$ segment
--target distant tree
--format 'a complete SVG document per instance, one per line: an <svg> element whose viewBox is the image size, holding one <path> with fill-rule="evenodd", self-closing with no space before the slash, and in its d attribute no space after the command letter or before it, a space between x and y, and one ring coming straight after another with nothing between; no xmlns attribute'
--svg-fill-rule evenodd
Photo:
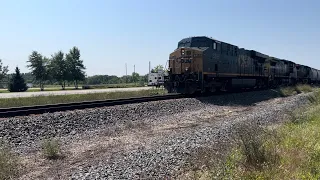
<svg viewBox="0 0 320 180"><path fill-rule="evenodd" d="M80 51L77 47L73 47L66 56L66 64L68 71L70 74L68 80L74 82L75 88L78 89L78 85L79 81L84 81L86 77L85 74L84 70L86 69L84 65L83 66L83 62L80 58Z"/></svg>
<svg viewBox="0 0 320 180"><path fill-rule="evenodd" d="M64 57L64 54L61 50L53 55L49 64L48 70L51 78L56 81L61 85L62 89L65 89L65 82L69 79L69 75L66 61Z"/></svg>
<svg viewBox="0 0 320 180"><path fill-rule="evenodd" d="M28 88L26 84L24 79L20 73L20 71L18 67L16 67L15 72L10 80L9 84L8 89L10 92L22 92L27 91Z"/></svg>
<svg viewBox="0 0 320 180"><path fill-rule="evenodd" d="M28 72L29 73L21 73L21 74L25 80L27 84L28 83L33 83L34 79L34 75L33 77L32 73Z"/></svg>
<svg viewBox="0 0 320 180"><path fill-rule="evenodd" d="M142 81L144 82L148 82L148 74L141 76Z"/></svg>
<svg viewBox="0 0 320 180"><path fill-rule="evenodd" d="M111 77L110 75L107 83L110 84L117 84L121 83L121 82L120 78L114 75L111 75Z"/></svg>
<svg viewBox="0 0 320 180"><path fill-rule="evenodd" d="M155 73L159 71L159 70L163 70L164 69L162 65L158 65L152 69L151 72L151 73Z"/></svg>
<svg viewBox="0 0 320 180"><path fill-rule="evenodd" d="M0 81L1 81L6 77L9 70L8 71L8 66L3 66L2 60L0 58Z"/></svg>
<svg viewBox="0 0 320 180"><path fill-rule="evenodd" d="M120 78L114 75L96 75L88 77L86 79L87 84L93 85L100 84L116 84L120 83Z"/></svg>
<svg viewBox="0 0 320 180"><path fill-rule="evenodd" d="M40 88L42 92L44 89L44 82L49 79L48 78L47 64L49 63L49 59L45 57L44 57L39 53L37 51L33 51L29 57L28 63L30 63L26 66L31 69L31 71L32 75L36 78L34 79L39 82Z"/></svg>
<svg viewBox="0 0 320 180"><path fill-rule="evenodd" d="M90 85L105 84L116 84L125 83L127 78L127 82L129 83L136 82L142 83L140 84L147 82L148 78L148 74L142 76L137 73L132 73L132 75L124 76L120 77L113 75L98 75L90 76L86 78L86 83Z"/></svg>
<svg viewBox="0 0 320 180"><path fill-rule="evenodd" d="M133 72L131 76L132 82L136 82L135 83L139 81L140 75L138 73L134 72L134 74Z"/></svg>

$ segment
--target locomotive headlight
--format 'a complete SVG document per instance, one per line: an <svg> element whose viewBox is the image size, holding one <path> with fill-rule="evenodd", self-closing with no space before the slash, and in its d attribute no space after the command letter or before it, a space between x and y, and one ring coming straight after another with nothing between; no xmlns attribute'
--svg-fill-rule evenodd
<svg viewBox="0 0 320 180"><path fill-rule="evenodd" d="M181 49L181 55L184 55L185 53L185 49Z"/></svg>
<svg viewBox="0 0 320 180"><path fill-rule="evenodd" d="M185 71L188 71L189 68L187 67L186 66Z"/></svg>

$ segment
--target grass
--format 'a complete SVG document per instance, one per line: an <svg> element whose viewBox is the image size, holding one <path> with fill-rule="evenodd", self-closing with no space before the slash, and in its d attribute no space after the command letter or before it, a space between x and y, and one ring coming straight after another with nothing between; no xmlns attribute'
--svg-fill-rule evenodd
<svg viewBox="0 0 320 180"><path fill-rule="evenodd" d="M41 96L31 97L8 98L6 98L0 99L0 108L16 107L25 106L39 105L52 104L63 103L78 102L87 101L100 100L115 99L122 98L137 97L155 95L159 95L166 94L166 91L162 89L153 89L149 90L134 91L112 92L102 93L82 94L60 95Z"/></svg>
<svg viewBox="0 0 320 180"><path fill-rule="evenodd" d="M46 88L45 86L44 92L45 91L60 91L62 90L61 87ZM41 91L40 88L30 88L26 91L24 92L39 92ZM12 93L6 89L0 89L0 93ZM75 87L66 87L65 90L77 90L73 88ZM78 90L82 90L80 87Z"/></svg>
<svg viewBox="0 0 320 180"><path fill-rule="evenodd" d="M147 84L143 83L123 83L121 84L112 84L96 85L90 85L89 84L88 89L100 89L104 88L102 89L107 88L123 88L138 87L143 87ZM86 86L82 86L83 88Z"/></svg>
<svg viewBox="0 0 320 180"><path fill-rule="evenodd" d="M311 106L300 109L290 113L286 123L279 126L267 127L253 126L244 125L237 128L236 139L236 143L224 159L219 165L211 166L201 170L197 169L192 173L197 174L191 179L320 179L320 92L315 90L314 95L309 96ZM208 161L215 162L215 157L205 156L203 158L203 153L199 153L196 159L206 166ZM310 87L303 85L290 90L291 92L296 91L307 92L311 91ZM210 153L210 149L206 149L206 154Z"/></svg>
<svg viewBox="0 0 320 180"><path fill-rule="evenodd" d="M79 85L79 89L75 89L74 86L66 87L65 86L65 90L74 90L91 89L99 89L116 88L123 88L140 87L144 87L145 85L146 84L136 83L124 83L120 84L111 84L93 85ZM44 91L60 91L62 90L61 86L53 85L45 85ZM30 88L25 92L40 92L40 88L36 87L32 87L34 88ZM6 89L0 89L0 93L11 93Z"/></svg>
<svg viewBox="0 0 320 180"><path fill-rule="evenodd" d="M283 97L291 96L292 95L299 94L305 92L311 92L315 89L309 85L305 84L299 84L295 86L293 86L283 87L279 89L280 95Z"/></svg>
<svg viewBox="0 0 320 180"><path fill-rule="evenodd" d="M20 165L21 165L18 157L13 153L9 147L1 143L0 146L0 178L1 180L8 179L13 179L17 177L18 177L20 170Z"/></svg>
<svg viewBox="0 0 320 180"><path fill-rule="evenodd" d="M43 141L42 146L42 150L43 154L46 158L50 160L54 160L59 158L62 157L61 153L60 146L57 140L51 139L47 139Z"/></svg>

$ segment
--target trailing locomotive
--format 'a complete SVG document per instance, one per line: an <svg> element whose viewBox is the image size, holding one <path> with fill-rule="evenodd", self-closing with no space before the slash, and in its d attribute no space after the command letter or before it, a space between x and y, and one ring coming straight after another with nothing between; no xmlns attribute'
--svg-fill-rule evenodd
<svg viewBox="0 0 320 180"><path fill-rule="evenodd" d="M298 64L288 60L272 57L253 50L249 50L224 42L204 36L198 36L181 39L178 43L178 48L170 54L169 61L168 76L165 77L165 88L170 92L174 92L186 94L192 94L196 92L205 92L226 91L231 89L244 88L263 88L276 87L282 85L293 85L299 83L316 83L320 82L320 71L310 67Z"/></svg>

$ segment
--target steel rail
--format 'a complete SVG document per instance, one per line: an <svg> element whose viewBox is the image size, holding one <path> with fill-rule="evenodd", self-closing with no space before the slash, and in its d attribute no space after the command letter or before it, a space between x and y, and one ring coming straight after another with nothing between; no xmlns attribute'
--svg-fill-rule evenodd
<svg viewBox="0 0 320 180"><path fill-rule="evenodd" d="M172 99L176 99L185 97L184 95L180 94L167 94L169 95L164 95L146 96L140 97L124 98L118 99L102 100L92 101L74 102L70 103L50 104L44 105L28 106L16 107L4 108L0 108L0 118L4 118L18 116L26 116L32 114L39 114L56 112L60 111L75 110L79 109L92 108L110 106L128 104L139 103L151 101L165 100Z"/></svg>

